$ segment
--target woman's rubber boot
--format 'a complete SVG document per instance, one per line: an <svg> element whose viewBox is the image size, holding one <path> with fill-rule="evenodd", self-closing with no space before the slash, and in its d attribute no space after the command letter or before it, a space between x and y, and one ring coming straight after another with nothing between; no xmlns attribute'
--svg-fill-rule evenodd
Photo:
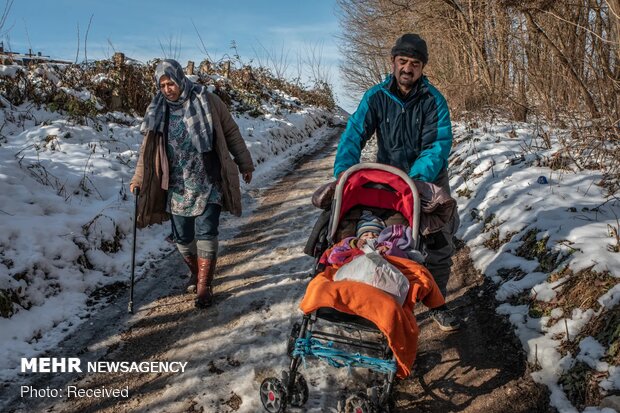
<svg viewBox="0 0 620 413"><path fill-rule="evenodd" d="M190 271L190 278L186 284L185 287L187 293L196 293L197 288L197 284L198 264L196 255L182 255L183 259Z"/></svg>
<svg viewBox="0 0 620 413"><path fill-rule="evenodd" d="M212 281L213 281L216 264L216 258L210 259L199 257L197 261L198 263L197 286L197 297L195 301L195 307L200 308L207 308L213 304L213 298Z"/></svg>

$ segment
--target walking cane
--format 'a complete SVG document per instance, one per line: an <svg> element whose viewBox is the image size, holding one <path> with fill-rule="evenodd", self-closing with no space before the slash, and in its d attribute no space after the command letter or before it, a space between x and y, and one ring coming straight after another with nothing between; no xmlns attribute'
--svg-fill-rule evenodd
<svg viewBox="0 0 620 413"><path fill-rule="evenodd" d="M138 208L138 204L139 188L134 188L134 198L133 231L132 249L131 264L131 268L130 291L130 296L128 306L128 312L133 314L133 305L134 283L135 266L136 246L136 225Z"/></svg>

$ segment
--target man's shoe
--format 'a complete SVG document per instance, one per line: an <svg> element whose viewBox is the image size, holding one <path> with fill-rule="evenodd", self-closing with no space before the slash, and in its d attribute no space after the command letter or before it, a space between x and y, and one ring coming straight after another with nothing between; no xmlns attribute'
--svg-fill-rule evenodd
<svg viewBox="0 0 620 413"><path fill-rule="evenodd" d="M457 317L453 315L449 309L445 308L446 309L431 309L430 314L431 318L438 324L439 328L443 331L454 331L460 329L461 324Z"/></svg>

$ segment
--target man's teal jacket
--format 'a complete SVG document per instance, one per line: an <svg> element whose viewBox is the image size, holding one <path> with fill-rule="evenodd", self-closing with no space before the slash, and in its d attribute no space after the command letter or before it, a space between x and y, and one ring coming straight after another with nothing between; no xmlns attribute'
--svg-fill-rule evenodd
<svg viewBox="0 0 620 413"><path fill-rule="evenodd" d="M349 119L347 126L340 139L334 165L334 173L336 177L351 166L359 163L362 148L376 131L378 148L377 162L394 166L406 172L413 179L429 182L434 182L442 170L447 167L452 141L452 132L449 112L446 100L424 75L420 80L417 89L406 101L399 99L391 90L392 74L385 81L369 89L364 95L357 110Z"/></svg>

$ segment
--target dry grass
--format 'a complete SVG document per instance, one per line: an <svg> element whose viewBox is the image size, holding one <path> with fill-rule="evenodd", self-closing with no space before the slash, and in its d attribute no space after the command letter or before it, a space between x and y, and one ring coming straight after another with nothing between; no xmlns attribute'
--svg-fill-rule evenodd
<svg viewBox="0 0 620 413"><path fill-rule="evenodd" d="M500 233L498 229L493 229L489 238L482 243L488 248L496 251L500 249L503 245L509 242L512 238L512 237L518 233L517 231L512 232L508 232L504 238L500 238Z"/></svg>
<svg viewBox="0 0 620 413"><path fill-rule="evenodd" d="M564 355L569 353L575 356L579 351L579 344L585 337L593 337L603 346L607 349L602 360L616 366L620 365L620 305L616 306L610 309L606 309L592 319L574 339L570 337L563 342L559 349L560 353ZM561 296L558 302L566 311L575 308L594 308L599 306L596 300L618 282L607 273L597 273L590 270L584 270L571 276L563 286L565 294ZM606 372L599 372L590 368L586 363L578 362L572 368L561 376L559 381L571 402L581 410L586 406L595 406L599 404L602 397L600 390L599 383L608 376Z"/></svg>
<svg viewBox="0 0 620 413"><path fill-rule="evenodd" d="M565 149L558 151L551 155L546 163L549 168L553 170L571 170L570 166L574 164L570 158L565 153Z"/></svg>
<svg viewBox="0 0 620 413"><path fill-rule="evenodd" d="M462 197L469 199L470 199L472 194L473 194L473 191L468 188L463 188L465 189L460 189L456 191L457 196Z"/></svg>
<svg viewBox="0 0 620 413"><path fill-rule="evenodd" d="M121 111L135 116L142 115L156 92L153 77L157 59L144 65L132 64L119 64L107 59L87 64L50 65L42 64L35 66L23 67L13 76L0 76L0 92L12 105L20 105L25 102L31 102L38 106L45 105L52 111L62 111L72 120L82 123L98 114L114 111ZM223 99L233 111L258 116L263 114L261 108L265 101L276 107L292 111L297 111L308 105L334 109L335 103L331 88L327 83L318 83L312 88L304 88L298 83L276 78L269 70L262 68L250 68L246 66L239 68L216 65L209 71L201 71L196 74L198 83L214 87L215 93ZM79 98L67 92L65 88L78 92L90 92L90 98ZM294 96L297 100L284 97L275 90Z"/></svg>
<svg viewBox="0 0 620 413"><path fill-rule="evenodd" d="M575 366L560 377L559 381L567 396L573 405L577 407L580 411L587 406L595 406L599 405L602 398L598 384L606 375L590 368L587 364L578 361Z"/></svg>
<svg viewBox="0 0 620 413"><path fill-rule="evenodd" d="M564 342L560 350L563 355L569 353L576 354L581 340L586 337L593 337L602 345L608 349L603 359L612 365L620 366L620 306L617 305L611 309L607 309L596 316L586 325L576 338Z"/></svg>
<svg viewBox="0 0 620 413"><path fill-rule="evenodd" d="M535 271L553 272L566 257L560 257L560 251L554 251L547 247L547 245L549 238L548 236L538 240L537 235L540 231L535 228L527 232L522 238L523 244L518 248L515 255L532 260L536 259L539 263L539 265Z"/></svg>
<svg viewBox="0 0 620 413"><path fill-rule="evenodd" d="M570 274L567 280L562 284L562 288L558 293L556 298L558 306L564 310L564 314L570 314L574 309L579 308L584 310L592 308L596 311L600 309L600 305L597 300L618 283L618 279L611 276L609 272L597 272L592 270L592 268L588 268L580 271L575 274Z"/></svg>

